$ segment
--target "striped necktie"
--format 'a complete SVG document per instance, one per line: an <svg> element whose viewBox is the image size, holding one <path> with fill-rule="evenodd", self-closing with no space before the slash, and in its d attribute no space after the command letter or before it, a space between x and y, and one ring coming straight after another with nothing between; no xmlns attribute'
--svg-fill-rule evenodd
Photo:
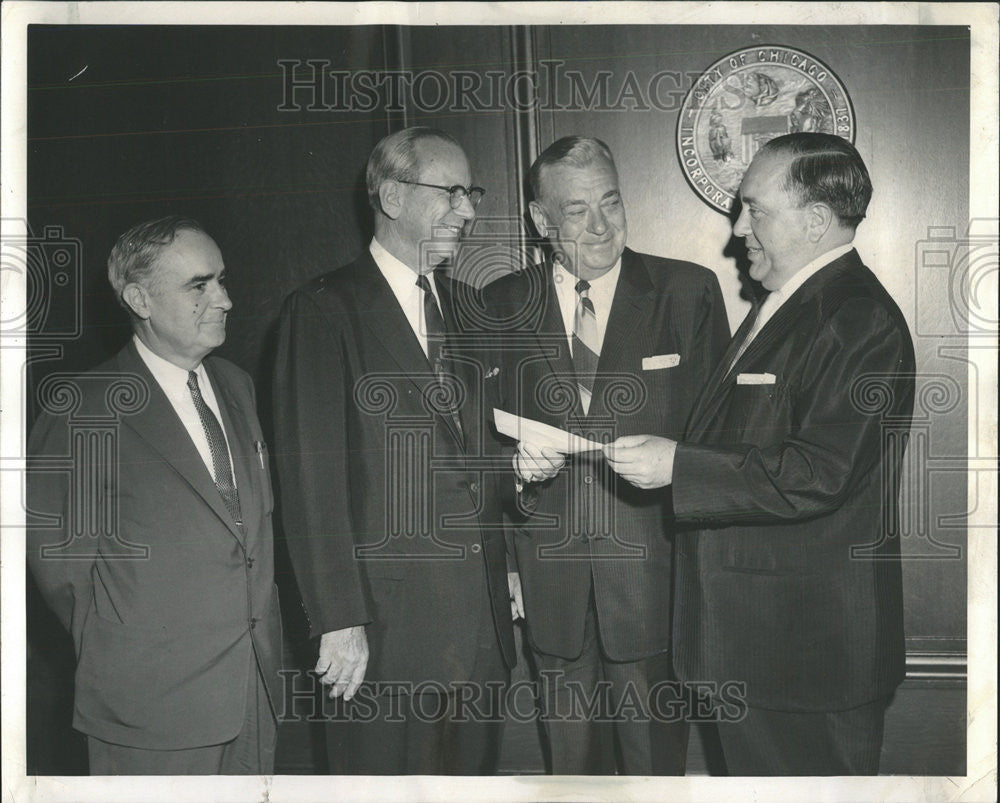
<svg viewBox="0 0 1000 803"><path fill-rule="evenodd" d="M589 294L590 284L585 280L580 280L575 287L578 296L574 321L574 329L572 341L573 360L583 413L588 415L600 354L600 346L595 308Z"/></svg>
<svg viewBox="0 0 1000 803"><path fill-rule="evenodd" d="M199 386L197 374L189 370L187 384L209 445L216 487L233 519L238 525L243 526L238 492L234 484L230 457L224 433L220 423L202 396Z"/></svg>

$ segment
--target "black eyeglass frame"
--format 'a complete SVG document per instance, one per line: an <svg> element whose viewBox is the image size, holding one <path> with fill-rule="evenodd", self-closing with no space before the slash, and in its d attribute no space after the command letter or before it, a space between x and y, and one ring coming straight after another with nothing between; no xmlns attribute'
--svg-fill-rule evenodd
<svg viewBox="0 0 1000 803"><path fill-rule="evenodd" d="M461 185L446 186L430 184L421 182L397 179L401 183L412 185L438 189L448 192L450 196L450 204L453 209L457 209L465 198L469 199L470 203L475 209L478 205L487 191L484 188L476 186L465 187Z"/></svg>

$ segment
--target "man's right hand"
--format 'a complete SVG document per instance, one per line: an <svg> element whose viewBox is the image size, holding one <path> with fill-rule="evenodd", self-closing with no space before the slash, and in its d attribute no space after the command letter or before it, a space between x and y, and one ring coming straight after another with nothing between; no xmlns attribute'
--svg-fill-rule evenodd
<svg viewBox="0 0 1000 803"><path fill-rule="evenodd" d="M522 441L518 443L517 451L513 459L513 467L518 477L525 482L540 482L556 476L565 463L565 456L558 451L549 447L539 447Z"/></svg>
<svg viewBox="0 0 1000 803"><path fill-rule="evenodd" d="M334 698L342 695L346 701L352 699L364 679L369 653L364 626L360 625L326 633L321 636L319 648L319 655L315 670L322 684L331 686L329 697Z"/></svg>

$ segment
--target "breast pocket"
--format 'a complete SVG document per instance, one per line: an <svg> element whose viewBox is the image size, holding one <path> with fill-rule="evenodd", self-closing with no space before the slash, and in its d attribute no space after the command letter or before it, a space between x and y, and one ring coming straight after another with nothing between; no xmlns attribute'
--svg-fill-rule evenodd
<svg viewBox="0 0 1000 803"><path fill-rule="evenodd" d="M791 425L791 408L786 386L777 383L773 384L755 384L737 385L733 391L733 402L730 409L735 412L734 420L729 423L743 432L743 441L760 446L765 446L780 442L787 436Z"/></svg>
<svg viewBox="0 0 1000 803"><path fill-rule="evenodd" d="M656 434L679 437L693 402L694 395L701 388L692 381L691 368L680 354L671 353L652 358L643 358L640 369L632 375L641 387L641 394L622 395L627 409L625 416L635 416L632 428L622 428L627 432L634 433L636 425L645 432L654 426ZM619 423L626 423L627 419L622 417Z"/></svg>

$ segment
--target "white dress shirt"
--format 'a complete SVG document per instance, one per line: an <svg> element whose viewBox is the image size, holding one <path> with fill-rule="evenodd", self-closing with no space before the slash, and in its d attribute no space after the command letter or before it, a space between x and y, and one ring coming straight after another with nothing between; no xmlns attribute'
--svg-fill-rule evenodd
<svg viewBox="0 0 1000 803"><path fill-rule="evenodd" d="M378 268L387 281L426 357L428 355L426 327L424 323L423 291L416 285L418 273L403 263L390 253L373 237L369 250ZM441 312L440 299L433 271L427 274L431 289L437 303L439 312Z"/></svg>
<svg viewBox="0 0 1000 803"><path fill-rule="evenodd" d="M804 266L792 276L779 288L771 292L762 305L752 333L754 337L793 293L811 277L853 248L853 243L848 243L826 252ZM748 337L747 344L754 338Z"/></svg>
<svg viewBox="0 0 1000 803"><path fill-rule="evenodd" d="M164 392L188 433L214 482L217 482L208 439L187 383L188 379L188 371L175 365L152 352L136 335L132 337L140 357L149 369L158 384ZM199 364L194 370L198 378L199 389L204 400L215 415L225 436L229 453L231 472L234 464L219 406L211 383L203 363ZM236 488L235 476L230 478Z"/></svg>
<svg viewBox="0 0 1000 803"><path fill-rule="evenodd" d="M593 304L596 318L598 342L602 349L606 330L621 268L620 258L610 270L596 279L588 280L590 285L588 296ZM553 279L571 355L576 312L579 296L575 288L580 279L558 262L553 264Z"/></svg>

